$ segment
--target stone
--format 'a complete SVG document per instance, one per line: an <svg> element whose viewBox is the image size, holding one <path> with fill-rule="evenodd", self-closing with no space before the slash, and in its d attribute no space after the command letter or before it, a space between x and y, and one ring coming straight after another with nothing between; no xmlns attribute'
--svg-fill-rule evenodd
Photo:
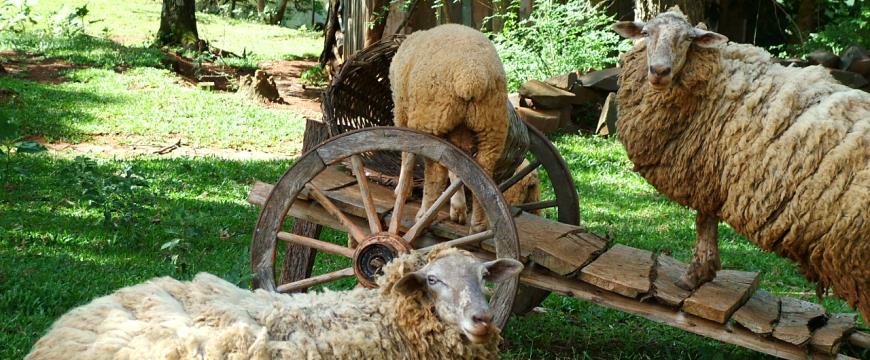
<svg viewBox="0 0 870 360"><path fill-rule="evenodd" d="M819 65L823 66L827 68L835 69L839 67L841 63L841 59L836 55L829 51L820 49L809 54L807 57L811 64L815 65Z"/></svg>

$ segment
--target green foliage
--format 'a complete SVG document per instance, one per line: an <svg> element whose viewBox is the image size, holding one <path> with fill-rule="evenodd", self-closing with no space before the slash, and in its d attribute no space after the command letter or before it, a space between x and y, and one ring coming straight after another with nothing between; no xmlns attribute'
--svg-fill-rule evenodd
<svg viewBox="0 0 870 360"><path fill-rule="evenodd" d="M545 79L555 75L577 70L583 71L611 66L617 62L617 50L626 51L631 44L620 37L609 28L614 19L602 10L592 5L589 0L569 0L563 3L555 0L543 0L535 3L535 7L528 19L518 19L516 10L519 6L519 0L511 0L506 14L498 15L504 19L503 31L493 35L493 41L504 64L509 83L509 89L513 90L529 79Z"/></svg>
<svg viewBox="0 0 870 360"><path fill-rule="evenodd" d="M317 87L323 87L327 85L328 79L327 75L324 69L320 65L307 67L300 75L300 80L303 85Z"/></svg>
<svg viewBox="0 0 870 360"><path fill-rule="evenodd" d="M32 8L33 4L33 0L4 0L0 5L0 32L6 31L17 32L21 32L29 26L36 25L41 18L38 15L34 14Z"/></svg>
<svg viewBox="0 0 870 360"><path fill-rule="evenodd" d="M822 25L818 31L807 34L800 34L804 42L771 47L772 51L782 57L793 56L802 56L818 49L826 49L838 54L854 43L870 49L870 0L821 0L819 6L822 10L818 20ZM792 1L777 0L787 8L797 8L797 4ZM789 28L788 32L796 32L796 30Z"/></svg>

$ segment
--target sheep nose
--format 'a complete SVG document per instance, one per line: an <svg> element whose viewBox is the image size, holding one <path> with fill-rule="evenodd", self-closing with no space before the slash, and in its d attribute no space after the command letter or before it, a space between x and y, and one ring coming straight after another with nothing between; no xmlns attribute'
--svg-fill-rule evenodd
<svg viewBox="0 0 870 360"><path fill-rule="evenodd" d="M653 65L649 67L649 72L659 77L663 77L669 75L671 72L671 67L666 66L662 65Z"/></svg>
<svg viewBox="0 0 870 360"><path fill-rule="evenodd" d="M472 320L476 323L482 323L487 324L491 323L493 317L492 313L488 312L483 312L485 313L479 313L472 316Z"/></svg>

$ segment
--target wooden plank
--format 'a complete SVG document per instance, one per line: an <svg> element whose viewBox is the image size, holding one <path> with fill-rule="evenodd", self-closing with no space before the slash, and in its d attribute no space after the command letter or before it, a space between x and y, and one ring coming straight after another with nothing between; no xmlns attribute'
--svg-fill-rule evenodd
<svg viewBox="0 0 870 360"><path fill-rule="evenodd" d="M590 264L582 269L580 273L580 279L603 289L609 290L630 298L635 298L650 291L651 287L651 281L650 276L654 263L652 252L617 244Z"/></svg>
<svg viewBox="0 0 870 360"><path fill-rule="evenodd" d="M758 284L758 273L733 270L720 270L714 280L704 284L693 293L689 298L685 300L682 308L685 312L720 323L725 323L735 311L749 299Z"/></svg>
<svg viewBox="0 0 870 360"><path fill-rule="evenodd" d="M829 354L835 354L839 352L840 346L847 336L854 330L857 314L842 313L844 314L836 314L830 317L825 325L813 332L810 342L810 346L817 351Z"/></svg>
<svg viewBox="0 0 870 360"><path fill-rule="evenodd" d="M774 325L780 317L780 307L781 303L779 298L764 290L757 290L745 305L743 306L734 313L733 318L736 322L754 333L762 335L768 335L772 333L774 329Z"/></svg>
<svg viewBox="0 0 870 360"><path fill-rule="evenodd" d="M796 346L771 338L761 337L745 329L739 327L729 328L715 322L684 313L670 307L653 302L642 302L600 289L575 279L561 277L554 274L536 270L524 270L520 276L521 283L569 296L620 311L637 315L653 321L706 337L754 350L766 354L786 359L807 360L806 350Z"/></svg>
<svg viewBox="0 0 870 360"><path fill-rule="evenodd" d="M687 271L688 265L664 254L659 254L656 259L655 278L652 291L653 297L661 303L676 307L680 306L686 298L690 296L691 292L676 286L676 283L683 274Z"/></svg>
<svg viewBox="0 0 870 360"><path fill-rule="evenodd" d="M773 336L776 338L795 345L802 345L810 341L812 329L824 318L825 314L824 308L817 304L793 298L782 298L781 313L779 322L774 329Z"/></svg>
<svg viewBox="0 0 870 360"><path fill-rule="evenodd" d="M537 238L534 248L529 255L529 259L558 274L565 276L573 273L590 263L607 249L608 241L596 234L584 232L579 230L569 233L555 239ZM527 239L530 243L533 239L520 235L521 247Z"/></svg>

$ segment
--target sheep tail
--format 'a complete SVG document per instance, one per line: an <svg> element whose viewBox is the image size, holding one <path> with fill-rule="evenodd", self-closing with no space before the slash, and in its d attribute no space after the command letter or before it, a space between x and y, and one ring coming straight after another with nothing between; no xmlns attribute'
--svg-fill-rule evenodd
<svg viewBox="0 0 870 360"><path fill-rule="evenodd" d="M468 63L464 65L462 71L458 71L454 72L453 85L455 95L467 102L484 97L487 91L491 86L492 74L486 65L474 59L469 59Z"/></svg>

